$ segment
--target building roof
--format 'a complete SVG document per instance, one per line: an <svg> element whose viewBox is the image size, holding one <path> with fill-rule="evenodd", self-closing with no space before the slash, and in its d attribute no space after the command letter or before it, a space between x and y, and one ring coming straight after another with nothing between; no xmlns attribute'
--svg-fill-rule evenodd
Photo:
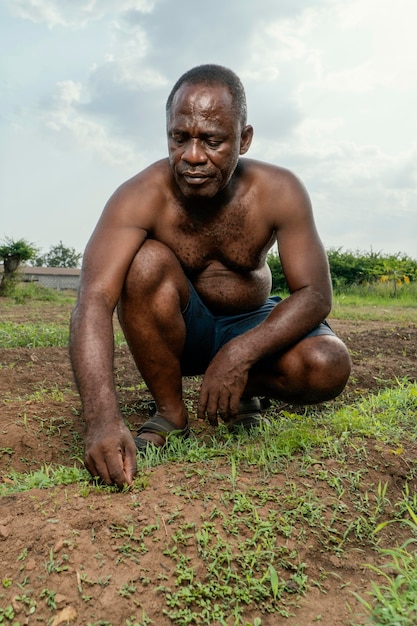
<svg viewBox="0 0 417 626"><path fill-rule="evenodd" d="M82 273L80 268L71 268L49 267L30 266L20 265L18 269L18 272L27 276L43 275L56 276L78 276ZM0 264L0 275L4 271L2 262Z"/></svg>
<svg viewBox="0 0 417 626"><path fill-rule="evenodd" d="M45 267L33 266L35 267L27 266L20 266L20 272L26 275L60 275L79 276L81 272L81 268L72 268L50 267Z"/></svg>

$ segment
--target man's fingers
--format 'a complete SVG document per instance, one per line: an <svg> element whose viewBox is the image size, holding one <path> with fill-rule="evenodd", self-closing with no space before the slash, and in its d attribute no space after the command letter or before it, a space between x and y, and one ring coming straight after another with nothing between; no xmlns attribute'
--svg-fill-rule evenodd
<svg viewBox="0 0 417 626"><path fill-rule="evenodd" d="M127 484L131 485L137 473L136 448L134 444L128 446L125 451L125 455L123 461L123 467L126 478Z"/></svg>
<svg viewBox="0 0 417 626"><path fill-rule="evenodd" d="M111 483L116 485L120 488L122 488L126 485L132 485L134 475L136 471L136 453L132 456L132 452L133 446L129 446L128 449L119 448L116 453L106 458L107 470L108 476L110 477Z"/></svg>
<svg viewBox="0 0 417 626"><path fill-rule="evenodd" d="M110 456L100 455L95 461L91 454L85 457L85 465L87 469L93 477L100 477L104 484L109 485L115 485L122 489L126 485L132 485L137 469L136 462L136 449L133 445L124 455L121 449Z"/></svg>
<svg viewBox="0 0 417 626"><path fill-rule="evenodd" d="M93 478L99 478L104 484L108 485L112 485L113 483L108 471L106 463L99 460L95 461L92 455L86 455L84 462L86 468L89 472Z"/></svg>
<svg viewBox="0 0 417 626"><path fill-rule="evenodd" d="M92 477L97 476L99 475L96 468L94 463L90 458L90 457L86 455L84 459L84 464L86 468Z"/></svg>
<svg viewBox="0 0 417 626"><path fill-rule="evenodd" d="M200 391L197 408L197 415L198 419L205 419L206 415L207 397L207 395L201 385L200 387Z"/></svg>
<svg viewBox="0 0 417 626"><path fill-rule="evenodd" d="M217 401L218 403L217 396L210 395L205 389L204 380L201 388L197 410L197 415L199 419L203 419L207 418L209 422L212 426L218 426L217 412L218 410Z"/></svg>

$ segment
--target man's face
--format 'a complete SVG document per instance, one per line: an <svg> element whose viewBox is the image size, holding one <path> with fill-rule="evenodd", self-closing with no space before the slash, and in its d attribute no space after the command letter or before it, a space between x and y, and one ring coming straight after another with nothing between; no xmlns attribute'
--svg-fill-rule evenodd
<svg viewBox="0 0 417 626"><path fill-rule="evenodd" d="M242 130L240 120L233 105L232 97L228 89L221 85L208 86L204 85L193 85L185 83L179 88L174 97L167 125L169 160L175 180L182 194L187 198L212 198L227 186L237 165L239 155L245 153L249 147L252 136L252 129L249 125Z"/></svg>

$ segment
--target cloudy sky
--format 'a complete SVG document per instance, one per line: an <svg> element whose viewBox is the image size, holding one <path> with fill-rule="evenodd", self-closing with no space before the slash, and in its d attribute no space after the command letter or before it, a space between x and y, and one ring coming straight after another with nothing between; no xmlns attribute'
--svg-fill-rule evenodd
<svg viewBox="0 0 417 626"><path fill-rule="evenodd" d="M27 238L45 251L62 240L64 244L82 251L108 197L119 184L153 161L166 155L164 105L171 86L182 73L194 65L213 62L229 66L241 76L247 91L249 119L256 132L249 156L291 168L304 182L312 198L317 224L326 248L405 253L417 259L417 46L416 42L417 4L416 0L212 0L206 3L182 0L5 0L0 4L1 78L0 123L0 237Z"/></svg>

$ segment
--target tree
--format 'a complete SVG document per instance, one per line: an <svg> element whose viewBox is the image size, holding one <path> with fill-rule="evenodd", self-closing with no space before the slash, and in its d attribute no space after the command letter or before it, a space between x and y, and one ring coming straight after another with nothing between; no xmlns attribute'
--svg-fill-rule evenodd
<svg viewBox="0 0 417 626"><path fill-rule="evenodd" d="M32 244L23 239L18 240L16 241L10 238L6 237L2 246L0 244L0 257L3 261L3 274L0 286L0 296L6 295L12 288L20 264L35 257L39 250Z"/></svg>
<svg viewBox="0 0 417 626"><path fill-rule="evenodd" d="M56 267L65 268L75 268L79 266L79 262L83 254L78 253L74 248L65 246L61 240L57 245L51 247L48 253L37 257L35 261L36 266Z"/></svg>

